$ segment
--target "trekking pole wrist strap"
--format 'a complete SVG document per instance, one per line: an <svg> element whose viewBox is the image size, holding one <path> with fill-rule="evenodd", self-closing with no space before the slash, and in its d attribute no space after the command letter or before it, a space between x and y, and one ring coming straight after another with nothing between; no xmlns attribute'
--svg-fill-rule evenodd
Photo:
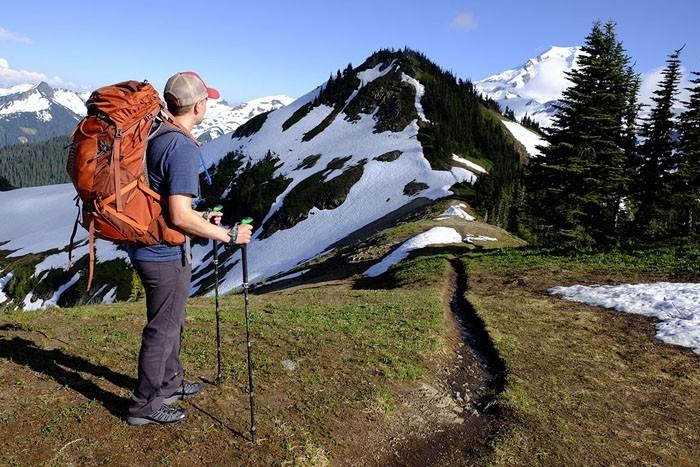
<svg viewBox="0 0 700 467"><path fill-rule="evenodd" d="M229 245L234 246L237 239L238 233L238 228L239 224L237 221L228 233L230 240Z"/></svg>

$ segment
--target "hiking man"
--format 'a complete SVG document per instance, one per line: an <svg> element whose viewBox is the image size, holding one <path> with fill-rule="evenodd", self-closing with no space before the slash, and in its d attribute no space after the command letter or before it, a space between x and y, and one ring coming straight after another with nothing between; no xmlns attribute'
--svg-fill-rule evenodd
<svg viewBox="0 0 700 467"><path fill-rule="evenodd" d="M129 256L143 284L146 296L147 324L143 331L138 366L138 379L126 420L130 425L171 424L184 420L188 414L185 409L170 406L176 401L193 397L202 391L202 384L183 380L184 372L179 356L182 335L185 322L185 303L190 291L191 271L191 256L189 236L184 244L175 246L164 243L150 246L134 243L130 244L128 250ZM198 212L192 209L192 202L199 194L198 175L200 163L200 149L190 136L170 125L162 124L152 136L147 147L147 169L151 188L167 199L164 204L170 224L188 235L207 238L231 245L249 243L252 229L250 225L235 225L232 230L220 227L221 212ZM163 93L168 109L176 123L189 132L205 118L208 98L219 99L219 91L206 86L203 80L194 71L174 74L167 82Z"/></svg>

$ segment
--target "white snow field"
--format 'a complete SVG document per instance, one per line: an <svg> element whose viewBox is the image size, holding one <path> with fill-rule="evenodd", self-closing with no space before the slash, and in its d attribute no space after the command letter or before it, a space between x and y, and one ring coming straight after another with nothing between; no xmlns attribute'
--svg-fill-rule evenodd
<svg viewBox="0 0 700 467"><path fill-rule="evenodd" d="M0 116L16 113L33 112L38 112L48 110L50 106L49 100L47 99L37 91L38 92L33 92L21 100L15 100L10 102L4 106L0 107Z"/></svg>
<svg viewBox="0 0 700 467"><path fill-rule="evenodd" d="M17 189L0 193L0 214L5 221L0 224L0 241L7 242L2 245L2 250L11 251L7 257L13 258L33 253L42 253L54 249L63 250L48 256L36 266L34 276L38 276L51 269L65 269L68 262L67 248L77 212L74 199L76 193L72 183ZM116 244L99 239L95 241L96 262L103 262L119 258L129 261L126 252L118 249ZM56 305L62 293L79 279L80 275L75 275L68 284L64 284L49 300L34 300L31 291L23 301L25 310L33 310ZM87 232L79 226L76 237L76 246L73 252L73 261L76 261L89 252L86 244ZM0 282L0 297L4 297L2 291L8 282Z"/></svg>
<svg viewBox="0 0 700 467"><path fill-rule="evenodd" d="M535 157L541 155L541 153L537 148L537 146L545 146L548 144L544 139L534 132L519 124L508 120L502 120L503 123L513 136L523 145L530 156Z"/></svg>
<svg viewBox="0 0 700 467"><path fill-rule="evenodd" d="M54 89L54 100L79 116L83 116L87 114L87 109L85 103L78 94L72 91L64 89Z"/></svg>
<svg viewBox="0 0 700 467"><path fill-rule="evenodd" d="M423 248L430 245L443 244L462 243L462 237L454 228L442 227L435 227L427 231L417 235L404 242L400 246L385 257L378 263L366 270L363 274L372 277L376 277L387 271L391 266L398 263L407 257L411 251Z"/></svg>
<svg viewBox="0 0 700 467"><path fill-rule="evenodd" d="M700 283L675 283L661 282L645 284L627 284L615 286L606 285L558 287L550 288L549 293L560 295L564 298L589 305L615 309L617 311L642 315L658 319L656 337L663 342L691 348L695 353L700 354Z"/></svg>
<svg viewBox="0 0 700 467"><path fill-rule="evenodd" d="M464 242L471 243L473 244L476 240L478 242L491 241L498 241L498 239L493 237L486 236L480 235L466 234L464 238L463 239Z"/></svg>

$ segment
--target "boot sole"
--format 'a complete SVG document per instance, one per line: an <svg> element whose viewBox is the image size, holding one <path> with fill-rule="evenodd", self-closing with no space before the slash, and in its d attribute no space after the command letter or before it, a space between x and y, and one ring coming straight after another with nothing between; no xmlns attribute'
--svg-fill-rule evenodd
<svg viewBox="0 0 700 467"><path fill-rule="evenodd" d="M165 425L163 426L173 425L181 422L185 420L187 416L182 417L184 418L179 419L169 422L163 422L144 417L127 417L127 423L132 426L141 426L150 424Z"/></svg>

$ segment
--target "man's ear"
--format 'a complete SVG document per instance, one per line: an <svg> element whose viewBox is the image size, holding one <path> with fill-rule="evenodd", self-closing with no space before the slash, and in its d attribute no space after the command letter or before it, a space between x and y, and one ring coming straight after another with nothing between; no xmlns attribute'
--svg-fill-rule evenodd
<svg viewBox="0 0 700 467"><path fill-rule="evenodd" d="M194 111L195 115L198 115L203 113L204 112L205 102L204 100L199 100L201 101L196 102L194 106Z"/></svg>

